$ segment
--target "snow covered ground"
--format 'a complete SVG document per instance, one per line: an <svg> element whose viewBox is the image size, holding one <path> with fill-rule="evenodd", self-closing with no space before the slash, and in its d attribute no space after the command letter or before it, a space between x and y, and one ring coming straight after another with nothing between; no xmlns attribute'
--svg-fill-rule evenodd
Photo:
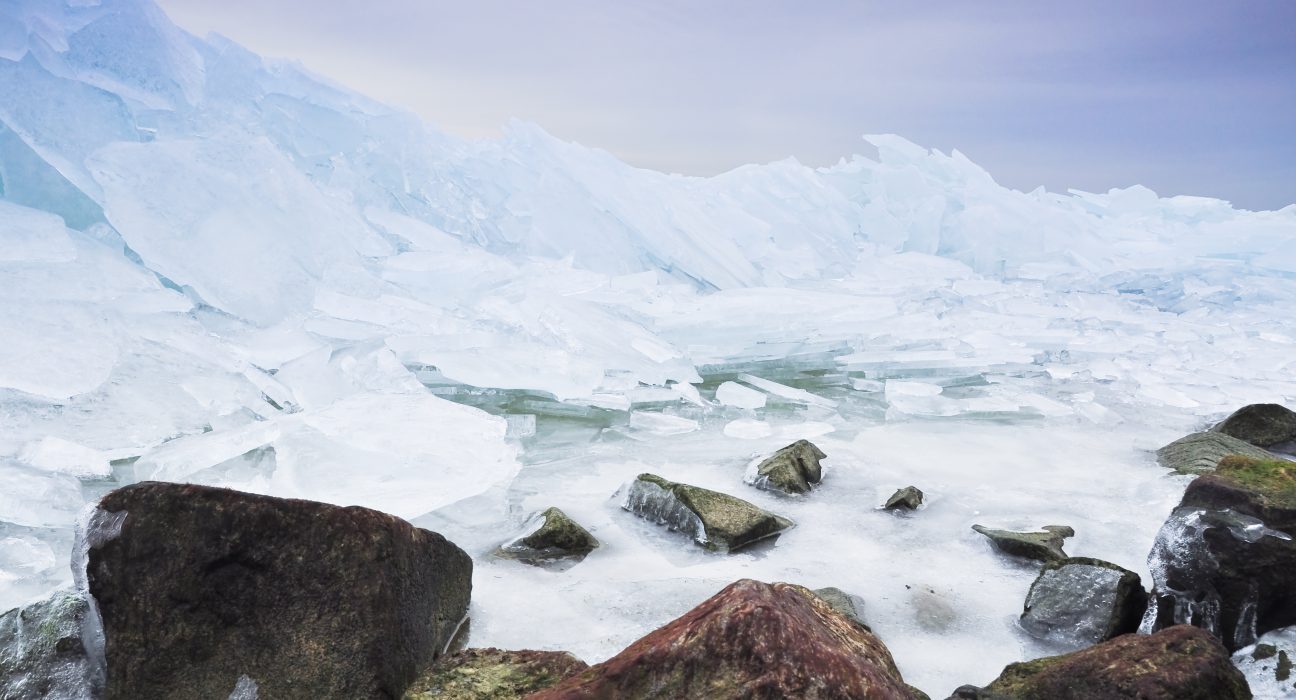
<svg viewBox="0 0 1296 700"><path fill-rule="evenodd" d="M477 559L471 644L568 649L594 662L742 576L839 587L858 594L908 680L934 694L994 677L1005 662L1043 653L1014 627L1032 572L999 558L969 526L1075 526L1068 552L1110 559L1137 571L1184 483L1155 466L1149 451L1250 401L1296 402L1296 205L1276 212L1241 212L1216 199L1158 196L1140 186L1101 194L1008 191L960 154L934 153L892 135L867 138L878 153L817 170L786 160L703 179L647 172L518 122L499 141L462 141L284 62L265 60L218 36L197 39L176 28L147 0L15 0L0 6L0 536L0 609L38 598L67 581L73 522L83 505L116 485L145 478L187 481L378 508L443 532ZM622 513L613 493L641 470L735 494L797 520L799 526L771 545L721 557ZM562 506L605 544L581 564L561 573L489 558L533 511ZM806 498L780 498L741 483L748 460L804 436L830 454L824 486ZM928 506L907 518L876 510L893 489L912 483L928 493Z"/></svg>

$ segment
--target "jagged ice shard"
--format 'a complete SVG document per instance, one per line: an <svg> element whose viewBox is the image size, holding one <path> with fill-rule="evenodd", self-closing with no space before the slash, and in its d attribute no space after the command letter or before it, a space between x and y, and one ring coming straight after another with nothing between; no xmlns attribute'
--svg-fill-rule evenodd
<svg viewBox="0 0 1296 700"><path fill-rule="evenodd" d="M1157 468L1149 451L1251 401L1296 403L1296 209L1244 212L1216 199L1159 196L1140 186L1101 194L1010 191L957 151L943 155L891 135L866 137L878 154L815 169L787 160L700 179L646 171L515 121L500 140L461 140L283 61L266 60L219 36L189 36L147 0L9 0L0 5L0 480L0 610L34 600L67 583L77 512L111 487L143 479L175 479L382 509L441 531L476 557L473 645L567 649L595 662L740 577L785 580L858 592L908 680L937 694L1039 651L1011 627L1033 575L1004 567L967 528L974 521L1017 530L1060 521L1076 527L1076 547L1147 575L1144 556L1182 484ZM799 523L769 551L714 557L623 512L609 494L641 471L744 497ZM591 529L604 545L555 583L553 573L490 560L488 553L530 513L554 505ZM806 437L832 455L832 479L810 497L784 501L741 484L748 460ZM899 519L869 509L911 482L929 497L921 518Z"/></svg>

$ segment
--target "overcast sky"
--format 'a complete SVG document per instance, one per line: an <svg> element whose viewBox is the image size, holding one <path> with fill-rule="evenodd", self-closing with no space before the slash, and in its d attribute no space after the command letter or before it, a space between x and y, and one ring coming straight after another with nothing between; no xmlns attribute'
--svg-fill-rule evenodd
<svg viewBox="0 0 1296 700"><path fill-rule="evenodd" d="M173 20L196 35L216 31L264 55L291 59L382 101L415 111L442 129L465 136L491 136L512 116L536 122L558 137L609 150L633 164L673 172L710 175L742 164L794 157L808 165L824 165L865 149L860 134L897 133L925 146L962 151L1010 188L1099 191L1141 182L1162 194L1216 195L1248 209L1277 208L1296 201L1296 0L1017 2L775 2L763 0L672 0L651 3L601 0L364 0L158 0Z"/></svg>

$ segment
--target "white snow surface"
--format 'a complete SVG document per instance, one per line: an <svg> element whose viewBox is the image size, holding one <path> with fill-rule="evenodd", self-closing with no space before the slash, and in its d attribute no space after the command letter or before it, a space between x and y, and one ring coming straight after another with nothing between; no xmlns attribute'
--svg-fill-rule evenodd
<svg viewBox="0 0 1296 700"><path fill-rule="evenodd" d="M1296 405L1296 207L1254 213L1199 196L1162 198L1140 186L1101 194L1010 191L961 154L930 151L896 136L866 136L876 153L816 169L788 160L700 179L645 171L517 121L497 140L463 141L283 61L264 59L219 36L196 38L175 27L149 0L10 0L0 4L0 483L0 609L36 598L66 583L77 513L111 487L142 479L169 479L380 508L444 533L476 558L472 645L567 649L596 662L742 576L841 588L866 599L866 619L890 646L907 680L935 695L993 678L1005 663L1045 653L1014 626L1033 572L999 557L968 526L1033 527L1058 522L1077 528L1068 552L1110 559L1146 575L1145 555L1185 483L1155 467L1149 451L1253 401ZM749 552L716 555L621 511L613 493L642 470L734 494L797 520L796 529ZM585 562L560 573L489 556L538 509L560 506L604 542ZM812 438L830 455L824 484L808 497L784 500L741 483L745 463L799 438ZM909 517L874 510L896 487L917 484L929 500Z"/></svg>

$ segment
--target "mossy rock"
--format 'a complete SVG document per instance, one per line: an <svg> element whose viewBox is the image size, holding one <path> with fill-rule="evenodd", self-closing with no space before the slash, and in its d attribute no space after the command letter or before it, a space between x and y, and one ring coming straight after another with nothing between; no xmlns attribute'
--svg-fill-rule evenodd
<svg viewBox="0 0 1296 700"><path fill-rule="evenodd" d="M639 475L630 485L623 508L641 517L691 535L697 543L709 549L721 551L734 551L762 539L777 535L794 526L793 521L760 508L744 500L716 491L671 481L649 473Z"/></svg>
<svg viewBox="0 0 1296 700"><path fill-rule="evenodd" d="M581 560L600 545L598 540L583 527L556 507L550 507L532 519L529 524L534 530L502 546L496 551L496 555L539 565L556 560L570 559Z"/></svg>
<svg viewBox="0 0 1296 700"><path fill-rule="evenodd" d="M66 698L70 700L90 700L101 696L104 688L104 668L93 659L95 655L85 646L85 640L93 635L97 626L90 600L85 594L71 590L59 590L45 600L20 608L15 608L0 615L0 698Z"/></svg>
<svg viewBox="0 0 1296 700"><path fill-rule="evenodd" d="M1253 458L1235 455L1222 459L1213 476L1256 494L1260 503L1269 508L1288 509L1296 509L1296 462L1277 458Z"/></svg>
<svg viewBox="0 0 1296 700"><path fill-rule="evenodd" d="M1212 431L1231 436L1260 447L1267 447L1296 440L1296 412L1277 404L1252 404L1237 410L1222 422L1213 427Z"/></svg>
<svg viewBox="0 0 1296 700"><path fill-rule="evenodd" d="M1209 431L1190 434L1161 448L1156 452L1158 463L1181 474L1198 475L1214 471L1225 457L1236 455L1266 459L1275 458L1273 454L1244 440L1222 433Z"/></svg>
<svg viewBox="0 0 1296 700"><path fill-rule="evenodd" d="M1075 535L1074 529L1068 526L1051 525L1043 527L1041 532L1022 532L993 529L973 524L972 529L988 538L997 549L1010 555L1043 562L1063 561L1067 556L1062 547L1065 540Z"/></svg>
<svg viewBox="0 0 1296 700"><path fill-rule="evenodd" d="M588 668L587 664L567 652L522 650L509 651L492 648L469 649L446 656L418 678L404 694L403 700L514 700L550 687Z"/></svg>
<svg viewBox="0 0 1296 700"><path fill-rule="evenodd" d="M807 494L813 486L821 482L823 473L820 461L828 456L814 444L806 440L799 440L783 448L759 463L753 473L748 476L748 482L760 488L779 491L789 494Z"/></svg>
<svg viewBox="0 0 1296 700"><path fill-rule="evenodd" d="M914 486L911 485L897 490L885 503L884 509L889 510L903 509L908 510L915 510L922 504L924 497L923 492Z"/></svg>

